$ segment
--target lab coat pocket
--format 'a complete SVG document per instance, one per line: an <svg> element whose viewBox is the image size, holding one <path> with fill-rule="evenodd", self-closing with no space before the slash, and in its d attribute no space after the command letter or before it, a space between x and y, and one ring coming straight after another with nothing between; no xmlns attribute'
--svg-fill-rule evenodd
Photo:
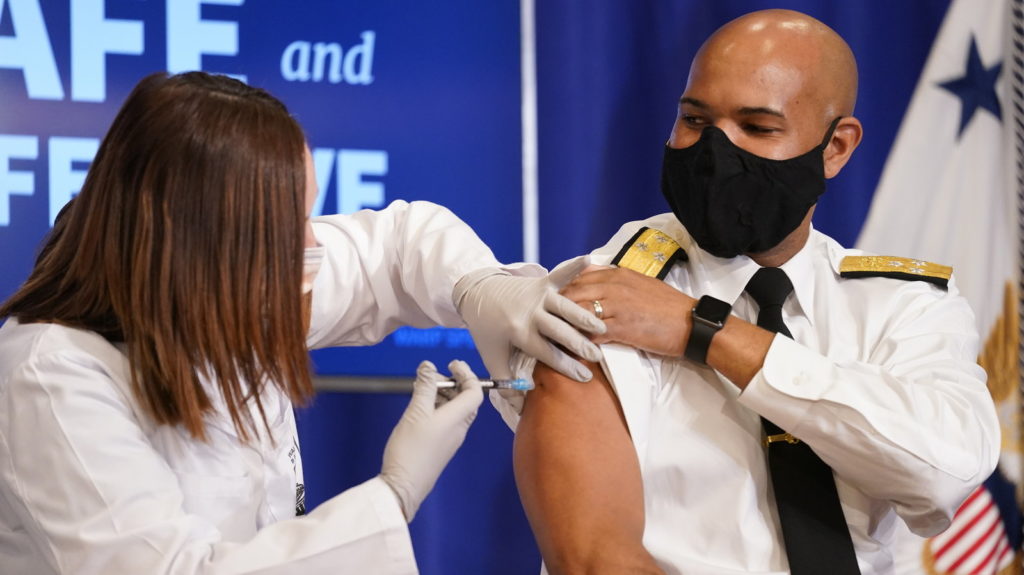
<svg viewBox="0 0 1024 575"><path fill-rule="evenodd" d="M213 524L220 532L224 540L238 542L246 541L255 535L257 528L257 511L260 498L256 496L254 478L248 474L229 476L176 472L184 499L183 507L187 513L201 517Z"/></svg>

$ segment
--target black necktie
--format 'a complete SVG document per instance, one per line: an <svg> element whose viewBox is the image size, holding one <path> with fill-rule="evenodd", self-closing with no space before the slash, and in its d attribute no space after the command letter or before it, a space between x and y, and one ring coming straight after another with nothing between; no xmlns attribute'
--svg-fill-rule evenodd
<svg viewBox="0 0 1024 575"><path fill-rule="evenodd" d="M860 575L851 538L839 500L832 471L806 444L793 438L767 419L761 418L767 437L775 440L768 443L768 463L786 549L792 575ZM784 271L778 268L762 268L756 272L747 285L746 290L759 305L758 326L793 338L782 318L782 304L794 288Z"/></svg>

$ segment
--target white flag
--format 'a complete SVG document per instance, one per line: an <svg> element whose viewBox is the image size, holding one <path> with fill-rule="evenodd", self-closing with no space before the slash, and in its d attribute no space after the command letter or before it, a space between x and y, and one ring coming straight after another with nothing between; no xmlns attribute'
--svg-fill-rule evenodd
<svg viewBox="0 0 1024 575"><path fill-rule="evenodd" d="M899 574L987 574L1020 573L1019 562L1014 560L1020 540L1019 503L1014 486L1021 485L1018 343L1018 219L1014 105L1010 96L1013 83L1012 32L1015 19L1019 30L1021 0L952 0L887 160L857 247L877 253L918 258L953 266L957 285L974 309L984 348L979 360L989 374L989 386L999 410L1003 437L1000 471L975 492L959 511L950 530L930 540L919 539L901 525L896 560Z"/></svg>

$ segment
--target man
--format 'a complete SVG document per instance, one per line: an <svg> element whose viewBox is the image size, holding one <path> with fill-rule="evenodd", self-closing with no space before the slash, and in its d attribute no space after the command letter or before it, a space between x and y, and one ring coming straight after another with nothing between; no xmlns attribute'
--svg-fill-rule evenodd
<svg viewBox="0 0 1024 575"><path fill-rule="evenodd" d="M846 43L823 23L793 11L771 10L748 14L721 27L696 54L665 153L661 188L674 212L624 226L607 245L591 254L592 262L618 266L584 273L561 292L605 321L607 332L593 340L607 344L593 385L581 386L539 364L517 428L515 452L517 484L549 573L790 573L892 573L892 528L900 519L921 536L945 529L958 505L996 466L1000 429L982 371L975 362L979 345L973 315L944 267L900 258L864 258L811 228L811 216L825 180L839 173L861 140L862 128L853 115L857 86L856 63Z"/></svg>

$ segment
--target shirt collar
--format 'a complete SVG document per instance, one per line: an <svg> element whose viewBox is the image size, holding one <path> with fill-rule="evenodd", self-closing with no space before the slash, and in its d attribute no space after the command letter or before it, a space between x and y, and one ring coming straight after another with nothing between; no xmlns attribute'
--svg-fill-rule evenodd
<svg viewBox="0 0 1024 575"><path fill-rule="evenodd" d="M747 283L760 266L744 254L733 258L719 258L703 250L683 230L680 244L688 254L694 273L694 287L698 292L692 296L709 295L733 305L741 296ZM800 311L808 320L814 326L814 253L819 245L817 233L812 227L807 241L801 250L780 267L784 270L794 286L794 296Z"/></svg>

